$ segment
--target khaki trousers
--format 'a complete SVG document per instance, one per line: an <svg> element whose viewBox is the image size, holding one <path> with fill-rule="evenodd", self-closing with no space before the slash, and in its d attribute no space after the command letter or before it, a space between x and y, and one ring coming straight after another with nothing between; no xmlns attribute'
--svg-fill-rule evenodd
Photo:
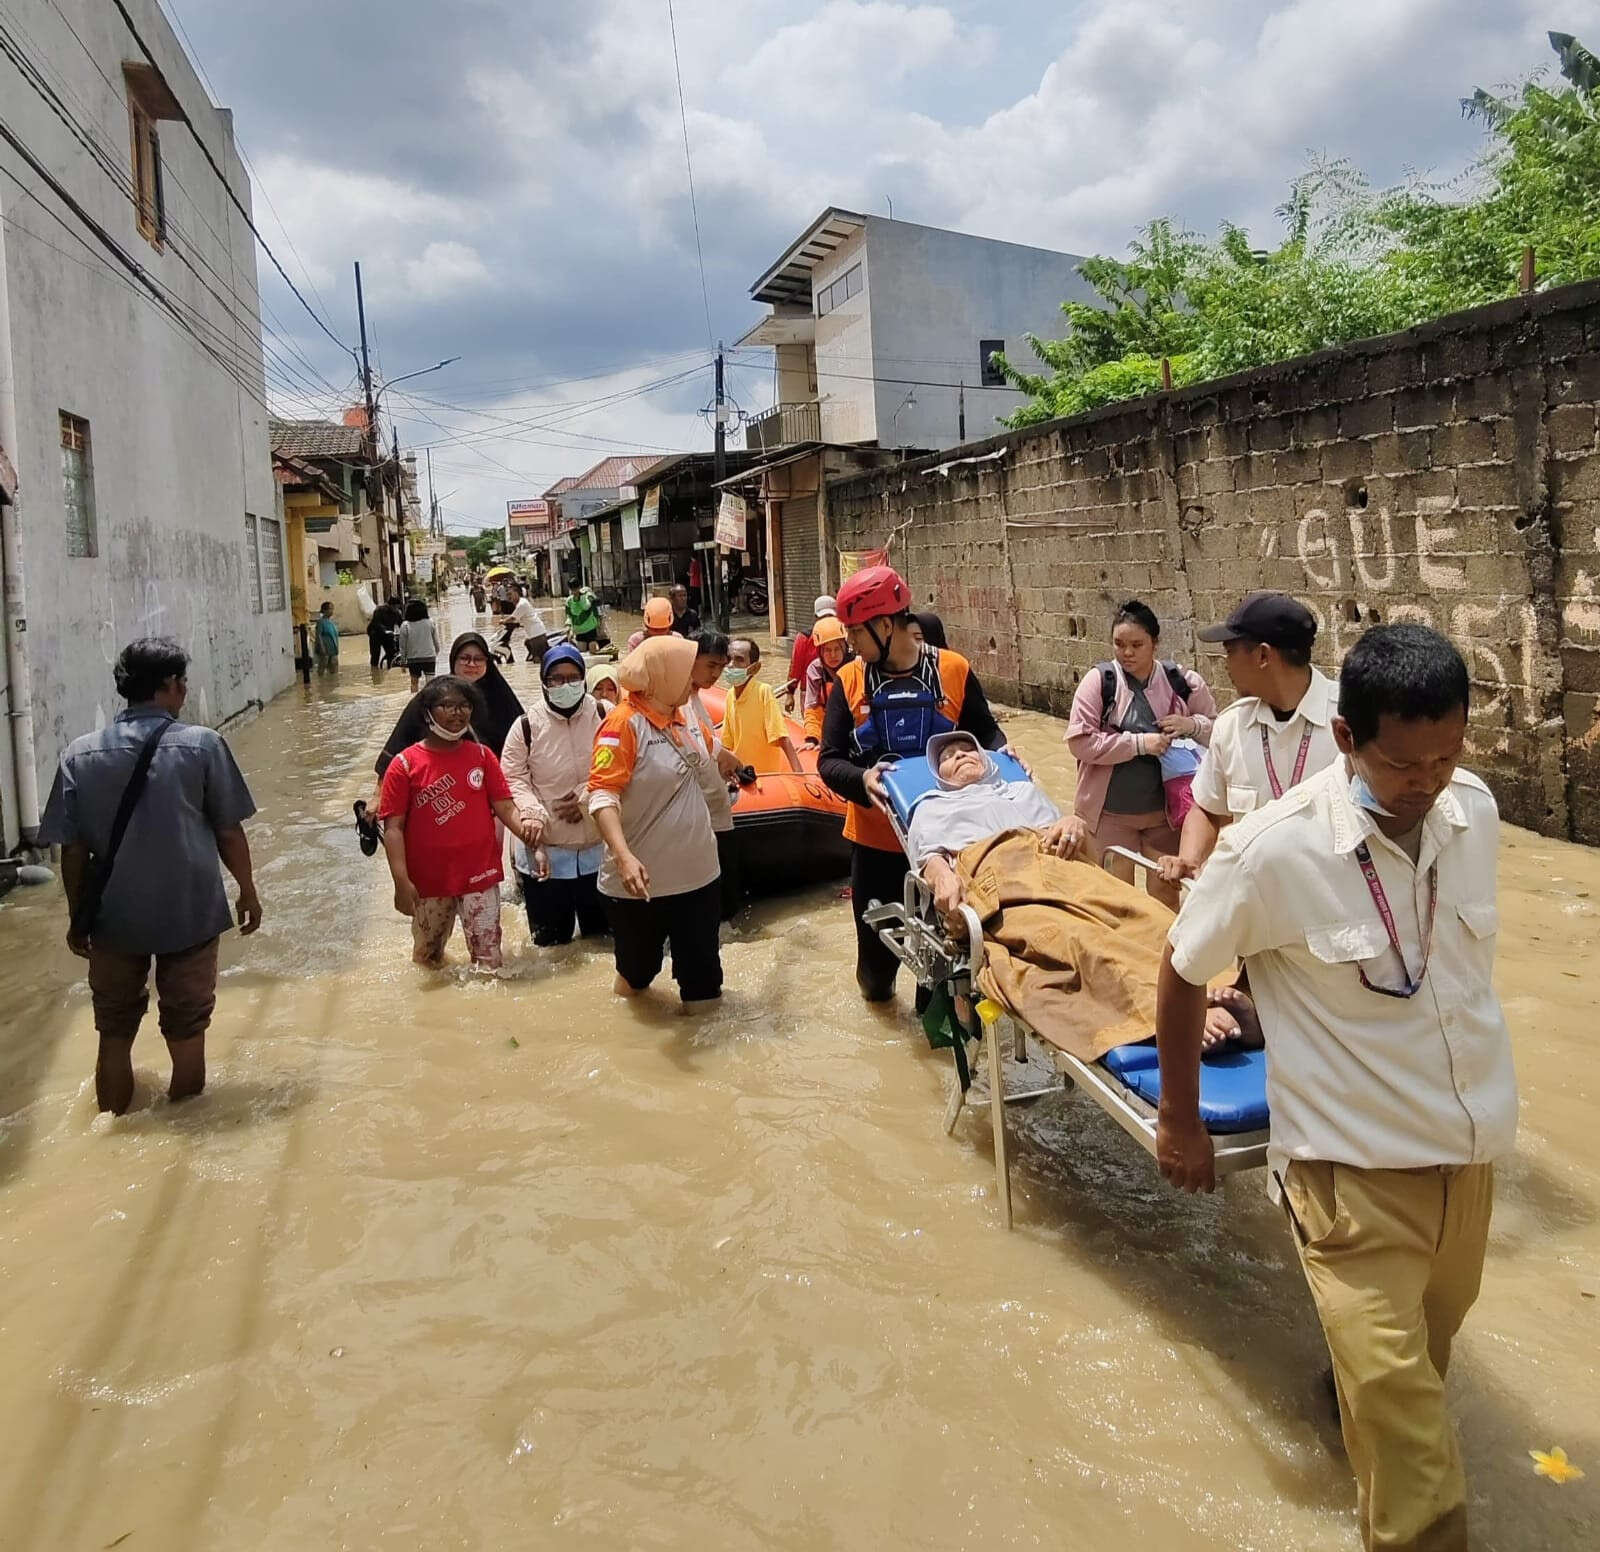
<svg viewBox="0 0 1600 1552"><path fill-rule="evenodd" d="M1333 1360L1345 1448L1356 1478L1364 1547L1372 1552L1462 1552L1468 1546L1464 1475L1456 1436L1447 1412L1444 1383L1453 1338L1479 1291L1493 1192L1491 1164L1398 1171L1295 1160L1283 1178L1284 1196L1303 1266Z"/></svg>

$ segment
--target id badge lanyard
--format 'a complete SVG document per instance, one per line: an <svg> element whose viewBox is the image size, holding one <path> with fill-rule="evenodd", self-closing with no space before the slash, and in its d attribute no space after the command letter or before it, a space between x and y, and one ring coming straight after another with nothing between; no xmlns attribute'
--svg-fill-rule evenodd
<svg viewBox="0 0 1600 1552"><path fill-rule="evenodd" d="M1429 906L1423 934L1421 963L1415 978L1410 976L1400 942L1394 916L1367 844L1364 840L1356 848L1354 853L1373 901L1383 922L1388 938L1406 977L1406 986L1400 990L1374 985L1361 967L1357 966L1362 984L1371 991L1394 998L1409 999L1417 994L1425 978L1431 953L1438 898L1438 874L1437 863L1430 867L1428 874Z"/></svg>
<svg viewBox="0 0 1600 1552"><path fill-rule="evenodd" d="M1260 728L1262 751L1269 782L1274 799L1282 798L1286 789L1281 784L1275 768L1271 752L1268 728L1263 724ZM1303 779L1313 732L1308 728L1302 735L1289 786L1291 788L1298 786Z"/></svg>

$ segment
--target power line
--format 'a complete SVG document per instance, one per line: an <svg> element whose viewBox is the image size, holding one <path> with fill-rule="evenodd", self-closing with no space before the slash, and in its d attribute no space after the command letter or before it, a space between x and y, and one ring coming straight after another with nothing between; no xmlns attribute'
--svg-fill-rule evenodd
<svg viewBox="0 0 1600 1552"><path fill-rule="evenodd" d="M163 236L175 257L193 272L239 329L262 337L263 366L278 371L280 390L315 402L325 397L317 385L336 398L340 392L302 351L254 285L253 269L247 277L248 295L239 289L239 276L232 263L232 242L216 229L172 167L163 166L163 181L174 183L187 199L189 207L229 258L227 277L205 255L169 207L163 213ZM4 12L15 31L0 27L0 50L9 56L27 83L41 97L137 211L141 200L120 157L101 142L91 121L98 117L93 107L61 76L51 79L43 50L8 10ZM121 101L121 90L55 0L48 2L107 88ZM181 250L179 243L188 245L198 260L246 316L242 316L224 299L216 294ZM268 342L275 338L304 367L304 372L292 366ZM61 94L71 97L85 118L76 117ZM265 310L276 329L262 322L260 311ZM28 57L22 43L31 44L36 57Z"/></svg>
<svg viewBox="0 0 1600 1552"><path fill-rule="evenodd" d="M676 79L694 231L707 335L708 348L715 351L715 341L711 321L707 283L696 197L685 102L675 22L673 0L667 0L674 66Z"/></svg>
<svg viewBox="0 0 1600 1552"><path fill-rule="evenodd" d="M158 63L139 32L122 0L111 0L150 67L169 95L181 121L189 131L202 155L224 189L228 197L296 299L317 324L324 334L345 352L353 357L354 353L333 331L304 297L258 229L249 211L240 200L183 106L169 85Z"/></svg>
<svg viewBox="0 0 1600 1552"><path fill-rule="evenodd" d="M234 327L260 343L262 352L258 361L237 338L230 338L197 309L189 308L197 322L210 331L234 359L234 364L242 372L277 370L280 381L287 380L289 393L320 398L316 386L286 363L269 345L251 303L239 295L229 280L196 249L200 264L228 291L226 297L216 289L169 233L168 246L173 256L191 272L203 290L213 298ZM14 34L0 25L0 53L10 60L27 85L34 91L107 176L109 182L138 210L139 199L129 176L96 139L91 128L77 119L35 60L26 55ZM249 317L241 317L232 304L248 310ZM181 233L181 227L171 221L174 230Z"/></svg>
<svg viewBox="0 0 1600 1552"><path fill-rule="evenodd" d="M236 138L235 148L252 179L253 186L259 189L291 253L297 261L314 296L325 312L331 311L322 297L309 268L295 246L291 235L271 199L270 193L243 146ZM205 69L203 62L171 0L157 0L169 17L187 49L188 55L215 103L220 95Z"/></svg>
<svg viewBox="0 0 1600 1552"><path fill-rule="evenodd" d="M93 220L4 123L0 121L0 139L13 147L38 177L42 179L139 284L122 279L96 251L11 170L0 164L0 171L10 178L19 190L91 254L111 276L146 301L157 306L171 325L180 329L203 350L235 385L269 413L265 400L252 382L246 381L238 367L222 355L196 331L177 303ZM7 216L4 221L57 253L61 251Z"/></svg>

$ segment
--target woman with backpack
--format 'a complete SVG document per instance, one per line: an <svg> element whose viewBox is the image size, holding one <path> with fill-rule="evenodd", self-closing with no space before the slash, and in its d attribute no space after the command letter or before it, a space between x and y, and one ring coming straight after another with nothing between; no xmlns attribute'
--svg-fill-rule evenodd
<svg viewBox="0 0 1600 1552"><path fill-rule="evenodd" d="M542 698L511 724L503 744L502 765L523 819L540 821L544 862L542 873L528 849L519 845L515 858L533 941L539 948L571 943L575 931L585 937L604 936L610 927L597 886L604 847L585 806L595 737L606 714L587 687L584 655L574 645L560 644L546 651L541 661Z"/></svg>
<svg viewBox="0 0 1600 1552"><path fill-rule="evenodd" d="M1122 847L1151 859L1178 852L1179 834L1168 813L1161 758L1177 738L1208 745L1217 709L1213 694L1199 673L1159 659L1160 623L1151 608L1132 599L1118 609L1112 626L1113 661L1102 663L1083 677L1074 698L1066 739L1079 767L1074 811L1085 821L1090 845L1097 860L1111 847ZM1153 895L1176 907L1178 891L1152 874L1148 886Z"/></svg>

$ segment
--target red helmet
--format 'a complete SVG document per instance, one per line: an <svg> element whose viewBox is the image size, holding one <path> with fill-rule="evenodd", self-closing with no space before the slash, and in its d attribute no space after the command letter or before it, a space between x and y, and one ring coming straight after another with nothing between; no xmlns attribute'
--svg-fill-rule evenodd
<svg viewBox="0 0 1600 1552"><path fill-rule="evenodd" d="M902 613L911 609L912 595L905 581L892 567L882 565L865 568L856 572L841 585L836 596L836 616L844 625L858 627L873 619Z"/></svg>

